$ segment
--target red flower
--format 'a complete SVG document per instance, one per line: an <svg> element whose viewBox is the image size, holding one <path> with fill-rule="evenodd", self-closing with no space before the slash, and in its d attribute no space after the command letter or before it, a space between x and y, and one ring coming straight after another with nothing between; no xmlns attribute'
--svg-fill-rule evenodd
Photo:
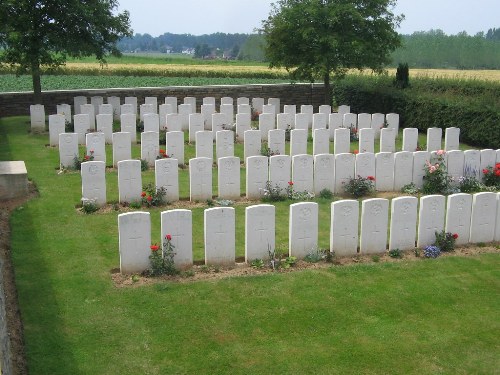
<svg viewBox="0 0 500 375"><path fill-rule="evenodd" d="M159 150L160 154L165 154L165 150L161 149Z"/></svg>
<svg viewBox="0 0 500 375"><path fill-rule="evenodd" d="M293 181L290 181L288 182L289 186L293 186L294 182L293 184Z"/></svg>
<svg viewBox="0 0 500 375"><path fill-rule="evenodd" d="M147 201L150 202L151 202L153 198L151 197L153 196L147 196Z"/></svg>
<svg viewBox="0 0 500 375"><path fill-rule="evenodd" d="M373 176L368 176L367 179L371 181L375 181L375 177Z"/></svg>
<svg viewBox="0 0 500 375"><path fill-rule="evenodd" d="M487 175L489 172L489 170L488 169L484 169L482 170L483 174Z"/></svg>
<svg viewBox="0 0 500 375"><path fill-rule="evenodd" d="M153 252L157 251L159 249L159 245L158 247L155 243L155 245L151 245L150 248Z"/></svg>
<svg viewBox="0 0 500 375"><path fill-rule="evenodd" d="M454 239L457 239L459 237L457 233L454 233L453 236Z"/></svg>
<svg viewBox="0 0 500 375"><path fill-rule="evenodd" d="M495 172L495 174L496 176L500 177L500 169L497 169Z"/></svg>
<svg viewBox="0 0 500 375"><path fill-rule="evenodd" d="M496 163L495 165L495 169L496 168L500 169L500 163Z"/></svg>
<svg viewBox="0 0 500 375"><path fill-rule="evenodd" d="M90 157L87 155L85 155L84 158L84 160L89 160Z"/></svg>
<svg viewBox="0 0 500 375"><path fill-rule="evenodd" d="M145 197L146 196L146 192L142 192L141 195L141 197Z"/></svg>
<svg viewBox="0 0 500 375"><path fill-rule="evenodd" d="M359 152L356 148L353 152L354 155L355 153L355 155L359 153Z"/></svg>
<svg viewBox="0 0 500 375"><path fill-rule="evenodd" d="M172 238L170 234L168 234L164 237L169 241L172 239Z"/></svg>

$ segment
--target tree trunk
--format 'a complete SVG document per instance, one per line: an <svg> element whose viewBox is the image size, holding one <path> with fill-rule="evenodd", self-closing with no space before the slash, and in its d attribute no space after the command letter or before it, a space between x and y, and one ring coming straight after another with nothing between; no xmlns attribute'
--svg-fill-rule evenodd
<svg viewBox="0 0 500 375"><path fill-rule="evenodd" d="M41 87L41 76L39 63L35 61L35 62L32 63L31 68L33 86L34 98L34 104L43 104L42 102Z"/></svg>
<svg viewBox="0 0 500 375"><path fill-rule="evenodd" d="M324 75L324 79L325 95L324 104L328 105L332 105L331 93L330 78L330 73L328 70Z"/></svg>

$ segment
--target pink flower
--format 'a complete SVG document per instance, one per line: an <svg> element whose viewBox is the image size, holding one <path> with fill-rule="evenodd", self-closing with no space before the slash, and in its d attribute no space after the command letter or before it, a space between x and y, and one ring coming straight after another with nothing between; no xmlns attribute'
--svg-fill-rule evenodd
<svg viewBox="0 0 500 375"><path fill-rule="evenodd" d="M429 169L429 173L432 173L436 171L436 167L434 166L430 166Z"/></svg>
<svg viewBox="0 0 500 375"><path fill-rule="evenodd" d="M445 154L445 151L443 150L439 150L435 153L439 156L441 156Z"/></svg>
<svg viewBox="0 0 500 375"><path fill-rule="evenodd" d="M293 184L293 181L290 181L288 182L289 186L293 186L294 182Z"/></svg>
<svg viewBox="0 0 500 375"><path fill-rule="evenodd" d="M489 170L488 169L484 169L482 170L483 174L487 175L489 172Z"/></svg>

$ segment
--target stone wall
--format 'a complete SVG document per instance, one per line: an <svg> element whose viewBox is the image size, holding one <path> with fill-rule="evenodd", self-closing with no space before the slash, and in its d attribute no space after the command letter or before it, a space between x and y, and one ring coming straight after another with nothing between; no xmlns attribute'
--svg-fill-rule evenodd
<svg viewBox="0 0 500 375"><path fill-rule="evenodd" d="M245 97L280 98L281 105L312 104L316 110L319 105L324 104L324 87L320 84L263 84L261 85L230 85L208 86L174 86L155 88L127 88L105 89L73 90L43 91L42 96L47 114L55 113L57 104L66 103L72 105L74 96L104 96L119 96L123 101L125 96L137 96L139 105L144 103L144 97L151 96L161 98L168 96L175 96L179 99L179 103L182 103L183 98L189 96L197 98L198 111L204 97L214 97L219 100L225 96L236 98ZM29 115L29 107L33 103L33 92L13 92L9 93L0 93L0 117L20 115ZM158 100L161 105L162 100Z"/></svg>

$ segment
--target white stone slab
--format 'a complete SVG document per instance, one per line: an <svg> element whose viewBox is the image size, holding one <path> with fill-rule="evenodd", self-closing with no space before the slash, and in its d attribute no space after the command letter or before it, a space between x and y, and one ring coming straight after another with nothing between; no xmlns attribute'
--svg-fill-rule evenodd
<svg viewBox="0 0 500 375"><path fill-rule="evenodd" d="M274 155L284 155L285 153L285 131L280 129L273 129L268 132L268 146L271 151Z"/></svg>
<svg viewBox="0 0 500 375"><path fill-rule="evenodd" d="M335 132L336 129L338 129L342 128L343 119L343 115L338 113L333 113L329 115L329 120L328 127L330 131L330 140L334 140Z"/></svg>
<svg viewBox="0 0 500 375"><path fill-rule="evenodd" d="M235 262L235 209L231 207L219 207L204 210L204 220L205 226L204 234L205 256L205 264L208 265L234 266Z"/></svg>
<svg viewBox="0 0 500 375"><path fill-rule="evenodd" d="M181 127L182 131L188 131L189 125L189 115L195 113L195 110L191 104L180 104L178 107L178 111L179 119L181 123Z"/></svg>
<svg viewBox="0 0 500 375"><path fill-rule="evenodd" d="M71 123L72 119L72 115L71 106L68 104L59 104L56 106L56 110L57 114L59 114L64 115L65 119L65 122Z"/></svg>
<svg viewBox="0 0 500 375"><path fill-rule="evenodd" d="M351 128L357 128L357 115L353 113L345 113L343 117L343 127L348 129Z"/></svg>
<svg viewBox="0 0 500 375"><path fill-rule="evenodd" d="M229 120L228 119L226 114L216 113L215 112L212 116L212 130L214 139L215 141L216 133L219 131L225 130L229 130L231 128L231 124Z"/></svg>
<svg viewBox="0 0 500 375"><path fill-rule="evenodd" d="M335 156L332 154L319 154L314 156L314 194L319 195L322 190L326 189L333 193L335 190L335 172L334 174Z"/></svg>
<svg viewBox="0 0 500 375"><path fill-rule="evenodd" d="M202 101L202 105L216 105L216 101L215 97L203 97Z"/></svg>
<svg viewBox="0 0 500 375"><path fill-rule="evenodd" d="M328 119L327 114L321 113L316 113L314 114L313 115L313 124L312 122L313 135L315 129L327 129L327 123Z"/></svg>
<svg viewBox="0 0 500 375"><path fill-rule="evenodd" d="M299 113L295 115L294 125L294 129L306 130L306 132L309 128L309 114L305 113Z"/></svg>
<svg viewBox="0 0 500 375"><path fill-rule="evenodd" d="M179 114L175 113L171 113L166 115L166 123L165 128L167 132L174 131L182 131L182 124L181 117Z"/></svg>
<svg viewBox="0 0 500 375"><path fill-rule="evenodd" d="M159 115L155 113L144 114L144 132L159 132Z"/></svg>
<svg viewBox="0 0 500 375"><path fill-rule="evenodd" d="M348 105L340 105L337 112L343 116L344 114L349 113L350 113L350 106Z"/></svg>
<svg viewBox="0 0 500 375"><path fill-rule="evenodd" d="M359 136L359 152L364 153L362 152L374 153L374 130L370 128L371 129L360 129L358 134Z"/></svg>
<svg viewBox="0 0 500 375"><path fill-rule="evenodd" d="M234 103L234 101L232 97L222 97L220 101L220 105L233 105Z"/></svg>
<svg viewBox="0 0 500 375"><path fill-rule="evenodd" d="M481 154L479 150L465 150L464 153L464 176L472 176L479 180L481 179Z"/></svg>
<svg viewBox="0 0 500 375"><path fill-rule="evenodd" d="M314 109L312 105L301 105L300 108L300 113L309 115L308 116L308 128L309 130L312 126L312 119L314 111Z"/></svg>
<svg viewBox="0 0 500 375"><path fill-rule="evenodd" d="M292 175L293 187L294 191L299 192L313 192L314 181L313 156L304 154L302 155L296 155L292 157Z"/></svg>
<svg viewBox="0 0 500 375"><path fill-rule="evenodd" d="M203 157L213 159L213 136L211 131L200 131L196 133L195 139L196 149L195 154L197 158Z"/></svg>
<svg viewBox="0 0 500 375"><path fill-rule="evenodd" d="M164 198L166 202L175 202L179 200L179 180L178 163L177 159L173 158L164 158L155 160L155 183L156 189L165 188L166 190L166 194Z"/></svg>
<svg viewBox="0 0 500 375"><path fill-rule="evenodd" d="M343 200L331 203L330 239L330 251L334 252L337 256L353 256L357 254L358 240L359 212L359 204L357 200Z"/></svg>
<svg viewBox="0 0 500 375"><path fill-rule="evenodd" d="M483 242L485 243L494 241L495 236L497 209L497 194L492 192L481 192L473 195L470 235L470 243L476 243Z"/></svg>
<svg viewBox="0 0 500 375"><path fill-rule="evenodd" d="M269 176L269 165L268 158L264 156L253 156L246 159L246 195L247 199L260 199L266 186Z"/></svg>
<svg viewBox="0 0 500 375"><path fill-rule="evenodd" d="M445 133L445 148L444 148L446 151L459 150L459 148L460 128L452 127L448 128L446 128Z"/></svg>
<svg viewBox="0 0 500 375"><path fill-rule="evenodd" d="M128 132L130 135L130 139L133 144L137 143L137 130L136 123L137 119L135 114L128 114L130 113L124 114L122 113L120 117L121 127L121 132Z"/></svg>
<svg viewBox="0 0 500 375"><path fill-rule="evenodd" d="M84 145L85 143L85 135L89 132L91 131L89 116L88 114L77 114L79 115L75 115L73 120L74 126L74 132L79 135L78 136L78 140L79 144Z"/></svg>
<svg viewBox="0 0 500 375"><path fill-rule="evenodd" d="M220 199L224 199L235 200L240 198L240 158L232 156L227 157L222 157L218 159L218 195Z"/></svg>
<svg viewBox="0 0 500 375"><path fill-rule="evenodd" d="M241 113L236 115L236 142L242 143L244 140L244 132L248 130L251 130L251 115L249 114Z"/></svg>
<svg viewBox="0 0 500 375"><path fill-rule="evenodd" d="M110 104L100 104L98 110L96 113L96 116L100 114L108 114L112 116L113 116L113 106Z"/></svg>
<svg viewBox="0 0 500 375"><path fill-rule="evenodd" d="M149 212L131 212L118 215L119 240L120 272L124 274L141 273L150 267L150 262L149 257L151 253L151 225Z"/></svg>
<svg viewBox="0 0 500 375"><path fill-rule="evenodd" d="M446 220L445 231L454 234L454 233L458 234L458 238L455 241L456 245L463 245L469 243L471 218L472 212L472 195L463 193L449 195L447 198L447 203Z"/></svg>
<svg viewBox="0 0 500 375"><path fill-rule="evenodd" d="M105 138L105 143L110 144L112 143L113 123L113 115L111 114L100 114L96 116L96 124L97 132L101 132L104 134Z"/></svg>
<svg viewBox="0 0 500 375"><path fill-rule="evenodd" d="M295 129L291 131L290 144L290 155L293 156L303 154L307 154L307 141L308 131L304 129Z"/></svg>
<svg viewBox="0 0 500 375"><path fill-rule="evenodd" d="M57 114L55 115L49 115L49 142L50 146L57 146L59 142L59 134L64 133L65 131L65 116L61 114Z"/></svg>
<svg viewBox="0 0 500 375"><path fill-rule="evenodd" d="M327 115L331 114L332 110L330 105L320 105L318 109L319 114L320 113L327 114Z"/></svg>
<svg viewBox="0 0 500 375"><path fill-rule="evenodd" d="M184 97L184 104L190 104L192 107L195 112L196 110L196 105L197 105L196 101L196 97Z"/></svg>
<svg viewBox="0 0 500 375"><path fill-rule="evenodd" d="M383 253L386 251L387 241L388 213L389 203L388 199L379 198L375 198L371 199L362 200L361 226L360 247L360 254L370 254Z"/></svg>
<svg viewBox="0 0 500 375"><path fill-rule="evenodd" d="M158 102L157 97L145 97L145 104L147 105L151 105L153 109L153 113L157 114L158 112Z"/></svg>
<svg viewBox="0 0 500 375"><path fill-rule="evenodd" d="M303 259L307 255L312 252L317 250L318 242L318 204L313 202L303 202L290 205L289 234L289 246L290 256L294 256L299 259Z"/></svg>
<svg viewBox="0 0 500 375"><path fill-rule="evenodd" d="M170 131L172 132L167 132L166 137L166 151L169 156L173 158L177 159L179 165L184 165L184 133L180 131Z"/></svg>
<svg viewBox="0 0 500 375"><path fill-rule="evenodd" d="M95 116L96 116L95 107L91 104L86 104L81 106L81 114L87 114L89 117L90 130L94 130L96 129Z"/></svg>
<svg viewBox="0 0 500 375"><path fill-rule="evenodd" d="M376 153L376 174L375 189L378 191L393 191L394 187L394 154L388 152Z"/></svg>
<svg viewBox="0 0 500 375"><path fill-rule="evenodd" d="M201 113L203 117L205 130L212 130L212 115L216 112L215 105L207 104L205 104L201 106Z"/></svg>
<svg viewBox="0 0 500 375"><path fill-rule="evenodd" d="M386 121L388 126L386 127L397 130L396 131L397 134L399 130L399 124L400 118L399 114L394 113L390 113L386 115ZM403 150L406 151L411 151L413 152L415 150Z"/></svg>
<svg viewBox="0 0 500 375"><path fill-rule="evenodd" d="M98 132L90 133L86 134L86 155L94 157L93 161L101 161L106 163L105 140L104 133Z"/></svg>
<svg viewBox="0 0 500 375"><path fill-rule="evenodd" d="M418 141L418 129L414 128L407 128L403 129L403 140L402 151L406 151L413 152L417 151Z"/></svg>
<svg viewBox="0 0 500 375"><path fill-rule="evenodd" d="M93 202L98 206L102 206L106 204L106 191L105 168L105 162L101 161L89 161L81 164L82 192L82 201L89 200Z"/></svg>
<svg viewBox="0 0 500 375"><path fill-rule="evenodd" d="M212 158L198 157L200 158L193 158L189 160L190 189L190 201L204 201L212 199Z"/></svg>
<svg viewBox="0 0 500 375"><path fill-rule="evenodd" d="M77 114L81 114L81 105L87 104L87 97L83 96L78 96L74 97L74 114L77 115Z"/></svg>
<svg viewBox="0 0 500 375"><path fill-rule="evenodd" d="M160 105L159 106L159 124L160 130L166 130L167 122L167 115L170 114L176 113L176 112L171 104L162 104Z"/></svg>
<svg viewBox="0 0 500 375"><path fill-rule="evenodd" d="M413 155L413 177L412 181L416 187L421 188L423 187L423 179L425 172L426 162L429 162L431 156L429 152L425 151L416 151Z"/></svg>
<svg viewBox="0 0 500 375"><path fill-rule="evenodd" d="M285 125L290 125L290 129L295 127L295 115L297 114L297 110L296 105L284 105L283 114L287 114L287 117L284 117L288 120L283 120L281 121L286 121L288 123ZM278 117L278 123L277 125L279 129L283 129L286 130L286 127L280 127L280 122ZM276 115L279 116L280 114Z"/></svg>
<svg viewBox="0 0 500 375"><path fill-rule="evenodd" d="M141 134L141 159L146 161L150 167L154 166L155 161L159 155L159 132L145 132ZM167 153L171 152L170 151L167 146Z"/></svg>
<svg viewBox="0 0 500 375"><path fill-rule="evenodd" d="M441 145L442 141L442 129L440 128L428 128L427 133L427 151L436 151L442 149Z"/></svg>
<svg viewBox="0 0 500 375"><path fill-rule="evenodd" d="M261 147L261 132L258 130L248 130L244 132L244 159L246 160L248 157L260 155Z"/></svg>
<svg viewBox="0 0 500 375"><path fill-rule="evenodd" d="M121 119L121 115L128 114L136 114L135 109L136 108L132 105L134 104L122 104L120 107L120 117Z"/></svg>
<svg viewBox="0 0 500 375"><path fill-rule="evenodd" d="M381 130L385 127L386 123L385 122L385 115L381 113L375 113L373 114L372 115L371 126L374 131L375 139L379 139L381 134ZM393 129L394 131L397 138L398 132L398 128L388 127L386 128Z"/></svg>
<svg viewBox="0 0 500 375"><path fill-rule="evenodd" d="M393 153L396 151L395 142L396 138L396 134L395 130L387 128L382 128L380 132L380 152L389 152Z"/></svg>
<svg viewBox="0 0 500 375"><path fill-rule="evenodd" d="M355 175L361 177L366 178L369 176L376 177L375 168L375 154L366 152L364 153L360 153L355 156Z"/></svg>
<svg viewBox="0 0 500 375"><path fill-rule="evenodd" d="M371 129L371 125L372 115L368 113L361 113L357 115L357 118L358 130L363 129Z"/></svg>
<svg viewBox="0 0 500 375"><path fill-rule="evenodd" d="M286 155L278 155L269 157L269 180L272 186L280 188L284 194L287 187L288 187L291 180L291 157Z"/></svg>
<svg viewBox="0 0 500 375"><path fill-rule="evenodd" d="M270 104L267 104L263 106L263 109L262 114L270 114L274 116L275 116L277 111L274 105Z"/></svg>
<svg viewBox="0 0 500 375"><path fill-rule="evenodd" d="M222 104L220 107L220 113L221 115L225 115L226 121L225 119L225 123L226 125L230 125L233 123L234 119L234 106L231 104Z"/></svg>
<svg viewBox="0 0 500 375"><path fill-rule="evenodd" d="M113 167L117 167L118 162L124 160L131 160L131 150L130 133L126 132L118 132L112 134L113 154Z"/></svg>
<svg viewBox="0 0 500 375"><path fill-rule="evenodd" d="M124 104L127 105L131 105L133 112L131 112L137 115L138 111L138 104L137 97L125 97L124 100ZM121 114L123 114L123 110L124 108L122 105L121 110Z"/></svg>
<svg viewBox="0 0 500 375"><path fill-rule="evenodd" d="M355 178L355 155L350 153L335 154L335 192L341 194L345 192L344 185L348 183L350 179Z"/></svg>
<svg viewBox="0 0 500 375"><path fill-rule="evenodd" d="M275 110L274 113L276 114L281 112L280 98L268 98L268 105L273 105Z"/></svg>
<svg viewBox="0 0 500 375"><path fill-rule="evenodd" d="M204 124L203 115L198 113L193 114L189 115L189 142L191 143L195 141L195 136L196 132L200 131L204 131Z"/></svg>
<svg viewBox="0 0 500 375"><path fill-rule="evenodd" d="M276 124L277 129L284 130L290 129L290 130L294 127L295 121L295 114L287 113L280 113L282 114L277 114L277 126Z"/></svg>
<svg viewBox="0 0 500 375"><path fill-rule="evenodd" d="M74 165L74 158L77 157L77 159L79 154L78 143L78 134L74 133L61 133L59 136L59 144L60 166L62 168L72 168Z"/></svg>
<svg viewBox="0 0 500 375"><path fill-rule="evenodd" d="M338 128L340 129L335 129L334 134L334 153L336 154L349 153L350 151L350 130L347 128Z"/></svg>
<svg viewBox="0 0 500 375"><path fill-rule="evenodd" d="M397 249L404 250L410 250L415 248L418 198L414 197L399 197L392 199L391 205L391 218L390 229L389 250Z"/></svg>
<svg viewBox="0 0 500 375"><path fill-rule="evenodd" d="M251 115L251 106L248 104L239 104L237 107L237 114L247 114Z"/></svg>
<svg viewBox="0 0 500 375"><path fill-rule="evenodd" d="M412 183L413 179L413 152L402 151L394 154L394 191L400 191L404 186Z"/></svg>
<svg viewBox="0 0 500 375"><path fill-rule="evenodd" d="M224 157L229 157L234 156L234 132L230 130L225 130L221 131L218 131L216 135L216 158L217 160Z"/></svg>
<svg viewBox="0 0 500 375"><path fill-rule="evenodd" d="M252 107L254 112L262 113L262 111L265 101L264 103L264 98L260 98L256 97L257 98L252 98Z"/></svg>
<svg viewBox="0 0 500 375"><path fill-rule="evenodd" d="M143 121L144 119L144 115L150 113L155 113L153 105L149 104L141 104L139 107L139 117L140 121Z"/></svg>
<svg viewBox="0 0 500 375"><path fill-rule="evenodd" d="M445 208L445 197L441 195L430 195L420 198L419 220L418 227L418 234L417 247L422 248L431 245L435 242L435 232L440 232L444 230Z"/></svg>
<svg viewBox="0 0 500 375"><path fill-rule="evenodd" d="M169 104L172 106L173 112L173 113L177 113L178 111L178 101L177 97L173 97L171 96L169 97L165 97L164 102L164 104Z"/></svg>
<svg viewBox="0 0 500 375"><path fill-rule="evenodd" d="M262 140L267 141L268 139L268 132L276 128L276 122L275 124L276 116L277 115L270 113L264 113L259 115L259 130L261 131L262 139Z"/></svg>
<svg viewBox="0 0 500 375"><path fill-rule="evenodd" d="M269 250L275 250L275 206L263 204L246 207L245 212L245 259L246 263L250 263L256 259L268 259L269 255Z"/></svg>
<svg viewBox="0 0 500 375"><path fill-rule="evenodd" d="M111 96L107 98L107 103L111 105L112 106L113 114L112 112L113 118L113 119L118 120L121 114L121 101L120 97L115 96Z"/></svg>
<svg viewBox="0 0 500 375"><path fill-rule="evenodd" d="M94 109L94 114L96 115L100 113L99 110L100 106L104 104L104 98L101 96L92 96L90 99L91 105L93 105Z"/></svg>
<svg viewBox="0 0 500 375"><path fill-rule="evenodd" d="M250 99L247 97L238 97L236 103L237 106L242 105L249 105L250 107Z"/></svg>
<svg viewBox="0 0 500 375"><path fill-rule="evenodd" d="M448 152L447 153L447 171L448 175L452 180L452 184L458 185L459 177L463 176L464 166L464 155L463 151L457 150L453 150Z"/></svg>
<svg viewBox="0 0 500 375"><path fill-rule="evenodd" d="M118 179L119 199L120 203L127 203L136 202L141 200L142 185L141 166L140 160L124 160L117 163L118 169Z"/></svg>
<svg viewBox="0 0 500 375"><path fill-rule="evenodd" d="M167 241L166 237L170 235L170 242L174 247L174 255L173 259L176 268L181 269L185 269L191 267L193 263L192 236L192 213L190 210L182 209L176 209L161 212L161 242L162 246Z"/></svg>
<svg viewBox="0 0 500 375"><path fill-rule="evenodd" d="M329 153L330 149L330 145L329 136L330 132L328 129L324 128L325 129L317 129L313 130L313 155Z"/></svg>

